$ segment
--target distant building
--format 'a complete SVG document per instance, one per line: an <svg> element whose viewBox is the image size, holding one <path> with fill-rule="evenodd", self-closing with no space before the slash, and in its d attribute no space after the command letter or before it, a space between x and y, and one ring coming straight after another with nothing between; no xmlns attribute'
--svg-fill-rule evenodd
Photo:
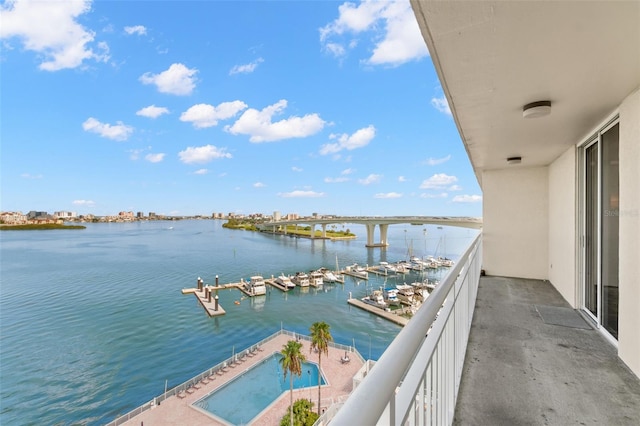
<svg viewBox="0 0 640 426"><path fill-rule="evenodd" d="M53 216L60 219L70 219L78 217L76 212L62 211L57 211L59 212L54 212Z"/></svg>
<svg viewBox="0 0 640 426"><path fill-rule="evenodd" d="M137 212L136 216L139 220L140 219L144 218L144 213L140 211L138 212Z"/></svg>
<svg viewBox="0 0 640 426"><path fill-rule="evenodd" d="M50 215L46 212L40 211L29 211L26 216L30 220L38 218L41 218L49 216Z"/></svg>
<svg viewBox="0 0 640 426"><path fill-rule="evenodd" d="M6 224L23 224L27 222L27 216L19 212L2 212L0 215L0 222Z"/></svg>

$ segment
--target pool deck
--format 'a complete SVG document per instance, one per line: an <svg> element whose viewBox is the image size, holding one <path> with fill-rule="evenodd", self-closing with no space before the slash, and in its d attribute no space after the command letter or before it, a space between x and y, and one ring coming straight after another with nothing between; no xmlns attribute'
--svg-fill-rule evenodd
<svg viewBox="0 0 640 426"><path fill-rule="evenodd" d="M215 375L215 379L207 384L200 384L200 388L182 398L171 396L159 405L136 416L123 424L128 426L151 425L188 425L192 426L207 425L226 425L221 422L191 406L194 402L238 376L254 365L267 358L275 352L280 352L283 347L293 337L286 335L281 335L261 345L261 350L251 357L246 356L244 361L234 367L228 367L226 372L221 375ZM324 378L328 383L322 387L322 409L326 409L331 404L332 400L337 400L351 393L353 383L352 378L363 365L359 357L352 354L350 362L345 364L340 361L345 351L329 346L329 355L322 355L322 364L321 368ZM290 394L287 390L282 394L250 424L261 425L279 425L280 420L289 408ZM311 399L315 406L317 402L317 386L294 390L294 401L302 398ZM318 363L318 354L310 350L310 343L305 340L300 340L303 345L302 351L308 361Z"/></svg>

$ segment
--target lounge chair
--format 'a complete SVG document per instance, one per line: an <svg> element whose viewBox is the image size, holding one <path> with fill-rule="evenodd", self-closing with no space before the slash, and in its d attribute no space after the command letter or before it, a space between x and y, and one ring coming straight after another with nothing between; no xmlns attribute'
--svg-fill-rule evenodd
<svg viewBox="0 0 640 426"><path fill-rule="evenodd" d="M184 391L181 391L176 394L177 397L182 399L186 397L186 395Z"/></svg>

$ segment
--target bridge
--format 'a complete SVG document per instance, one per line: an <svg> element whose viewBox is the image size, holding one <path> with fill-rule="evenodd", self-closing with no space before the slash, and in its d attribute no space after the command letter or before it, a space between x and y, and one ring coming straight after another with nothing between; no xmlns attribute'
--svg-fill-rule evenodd
<svg viewBox="0 0 640 426"><path fill-rule="evenodd" d="M477 229L482 228L482 219L471 217L433 216L392 216L388 217L376 216L332 216L330 217L306 217L293 220L283 220L267 222L260 225L261 228L266 229L270 228L274 233L278 231L287 233L287 225L307 225L311 227L311 238L315 239L315 229L318 224L322 229L322 238L326 238L326 226L332 224L352 223L365 225L367 232L367 240L366 247L384 247L388 246L387 236L388 226L392 224L433 225L463 227ZM374 237L376 226L379 226L379 242L374 243Z"/></svg>

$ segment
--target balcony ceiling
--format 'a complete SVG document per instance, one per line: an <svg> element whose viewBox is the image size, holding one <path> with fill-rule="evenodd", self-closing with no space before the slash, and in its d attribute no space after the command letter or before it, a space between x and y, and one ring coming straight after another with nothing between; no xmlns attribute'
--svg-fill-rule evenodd
<svg viewBox="0 0 640 426"><path fill-rule="evenodd" d="M624 98L640 86L640 1L634 1L429 1L411 0L413 9L428 47L454 118L479 181L482 186L482 171L514 167L544 166L549 164L569 147L587 137L603 119L615 111ZM551 114L544 117L523 119L522 108L527 103L548 99L552 104ZM522 156L522 164L515 166L507 164L506 157Z"/></svg>

